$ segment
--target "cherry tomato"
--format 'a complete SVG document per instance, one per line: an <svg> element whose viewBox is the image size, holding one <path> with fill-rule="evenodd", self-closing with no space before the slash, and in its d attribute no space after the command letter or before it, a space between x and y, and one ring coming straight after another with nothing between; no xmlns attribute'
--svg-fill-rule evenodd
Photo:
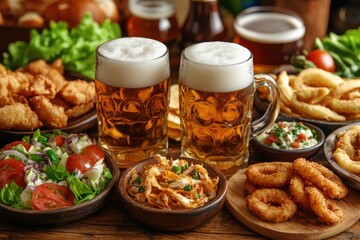
<svg viewBox="0 0 360 240"><path fill-rule="evenodd" d="M336 68L335 62L331 55L327 52L323 50L319 49L315 49L307 54L306 59L312 62L319 68L329 72L334 72Z"/></svg>
<svg viewBox="0 0 360 240"><path fill-rule="evenodd" d="M20 144L24 146L26 150L29 150L31 146L31 144L23 141L14 141L14 142L7 144L1 149L4 150L9 150L16 146L18 146Z"/></svg>
<svg viewBox="0 0 360 240"><path fill-rule="evenodd" d="M55 136L53 140L56 146L61 147L64 143L64 139L62 135L59 135Z"/></svg>
<svg viewBox="0 0 360 240"><path fill-rule="evenodd" d="M86 173L89 169L93 167L96 162L95 163L94 158L88 155L82 154L71 154L68 158L66 163L66 167L67 171L71 173L77 169L81 171L82 173Z"/></svg>
<svg viewBox="0 0 360 240"><path fill-rule="evenodd" d="M32 195L32 204L34 209L41 210L51 209L69 206L73 205L75 198L74 194L72 192L69 188L65 186L61 186L53 183L45 183L35 188Z"/></svg>
<svg viewBox="0 0 360 240"><path fill-rule="evenodd" d="M25 177L24 165L21 161L11 158L7 158L9 159L0 160L0 189L2 189L6 184L10 184L12 180L14 182L15 182L18 186L24 189L26 187L26 183L24 179Z"/></svg>
<svg viewBox="0 0 360 240"><path fill-rule="evenodd" d="M105 153L103 149L99 146L95 144L94 145L90 145L86 147L85 148L83 152L84 154L89 156L93 158L95 162L95 163L101 159L105 158Z"/></svg>

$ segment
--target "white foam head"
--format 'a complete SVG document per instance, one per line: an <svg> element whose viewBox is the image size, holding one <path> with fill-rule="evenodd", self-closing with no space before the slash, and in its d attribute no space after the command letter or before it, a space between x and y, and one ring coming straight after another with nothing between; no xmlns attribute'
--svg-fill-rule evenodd
<svg viewBox="0 0 360 240"><path fill-rule="evenodd" d="M96 79L108 85L116 87L135 88L146 87L155 85L169 78L170 74L169 57L167 47L162 43L152 39L135 37L126 37L109 41L102 44L97 48L96 63Z"/></svg>
<svg viewBox="0 0 360 240"><path fill-rule="evenodd" d="M141 18L148 19L155 19L168 18L174 15L175 11L174 2L170 0L154 0L150 1L142 0L129 0L128 4L129 6L129 10L132 14Z"/></svg>
<svg viewBox="0 0 360 240"><path fill-rule="evenodd" d="M234 27L237 33L242 37L248 40L261 43L287 43L291 42L296 41L303 38L305 33L305 27L303 23L300 18L283 13L259 12L254 12L249 14L239 14L236 18L234 22ZM292 27L290 28L281 30L277 32L270 30L276 25L281 27L281 25L287 25ZM264 31L259 31L246 27L250 24L262 29Z"/></svg>
<svg viewBox="0 0 360 240"><path fill-rule="evenodd" d="M254 81L253 74L253 61L252 56L249 50L237 44L228 42L203 42L191 46L185 49L182 53L180 68L180 82L185 85L196 90L214 92L229 92L243 89L249 86Z"/></svg>

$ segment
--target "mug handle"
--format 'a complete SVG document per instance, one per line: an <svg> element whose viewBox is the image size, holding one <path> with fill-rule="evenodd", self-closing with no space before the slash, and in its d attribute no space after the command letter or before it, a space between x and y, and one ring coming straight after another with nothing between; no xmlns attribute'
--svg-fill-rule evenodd
<svg viewBox="0 0 360 240"><path fill-rule="evenodd" d="M271 101L266 111L263 116L258 119L253 121L251 124L250 139L251 139L257 136L270 128L275 121L279 113L280 109L280 92L277 84L275 80L270 76L266 74L257 74L254 76L255 80L255 91L261 86L268 87Z"/></svg>

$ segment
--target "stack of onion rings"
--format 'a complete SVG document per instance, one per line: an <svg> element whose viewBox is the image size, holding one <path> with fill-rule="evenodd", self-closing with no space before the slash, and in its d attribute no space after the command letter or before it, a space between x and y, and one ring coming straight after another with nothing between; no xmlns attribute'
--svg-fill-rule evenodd
<svg viewBox="0 0 360 240"><path fill-rule="evenodd" d="M342 210L331 199L340 199L346 196L348 192L347 188L338 176L335 175L332 171L317 163L308 161L303 158L298 158L292 163L277 162L261 163L255 164L248 167L245 172L247 177L244 183L244 193L246 197L246 202L248 210L265 221L274 222L282 222L288 220L294 215L298 208L313 212L318 218L320 222L330 225L335 224L342 221L344 217Z"/></svg>

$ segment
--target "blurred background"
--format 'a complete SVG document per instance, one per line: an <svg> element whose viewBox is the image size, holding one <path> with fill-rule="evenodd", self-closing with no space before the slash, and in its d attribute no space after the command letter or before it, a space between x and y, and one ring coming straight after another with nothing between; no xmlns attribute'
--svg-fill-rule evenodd
<svg viewBox="0 0 360 240"><path fill-rule="evenodd" d="M51 20L62 20L67 21L70 27L74 27L81 19L86 12L91 12L95 21L101 23L104 19L109 18L121 26L122 36L132 35L136 35L138 32L130 32L131 28L128 24L132 23L132 27L137 26L130 21L131 13L129 10L130 6L136 2L150 2L153 0L37 0L0 0L0 52L6 51L8 44L17 40L28 40L30 29L35 28L40 30L48 25ZM225 40L231 41L234 33L233 24L234 17L243 10L249 7L258 5L279 6L290 9L298 13L302 18L306 26L305 46L308 50L313 47L313 40L317 37L323 38L327 33L332 32L340 34L351 28L358 28L360 25L360 1L354 0L219 0L214 2L216 2L222 23L227 36ZM165 0L173 4L174 16L166 16L165 18L175 17L176 22L170 21L162 25L164 27L174 27L176 32L176 41L181 42L184 29L184 24L189 16L190 6L193 2L190 0ZM205 25L212 24L213 20L208 19L201 22ZM194 15L204 14L197 9ZM188 26L194 26L194 22L190 22ZM200 32L205 26L200 26ZM197 42L205 39L198 38Z"/></svg>

